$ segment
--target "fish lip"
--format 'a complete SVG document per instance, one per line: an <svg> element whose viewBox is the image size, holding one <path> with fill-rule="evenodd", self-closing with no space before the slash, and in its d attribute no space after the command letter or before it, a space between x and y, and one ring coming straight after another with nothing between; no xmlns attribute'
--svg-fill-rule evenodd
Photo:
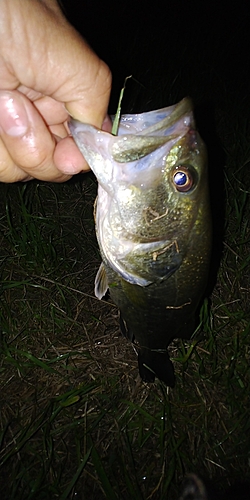
<svg viewBox="0 0 250 500"><path fill-rule="evenodd" d="M186 114L192 114L193 106L192 100L188 97L186 97L176 104L158 109L140 113L132 114L124 114L121 116L120 123L117 136L112 137L120 137L127 134L131 135L129 129L136 120L136 131L132 132L133 135L144 135L148 136L163 129L168 129L175 123L179 120ZM147 126L142 125L140 129L139 124L145 122L148 117L148 122L152 121L154 124ZM164 118L156 120L156 116L167 114ZM124 132L125 133L119 134L121 125L124 125ZM113 117L111 115L111 120ZM127 123L127 128L125 125Z"/></svg>
<svg viewBox="0 0 250 500"><path fill-rule="evenodd" d="M161 108L157 110L153 110L146 112L131 114L125 114L121 115L117 136L110 132L102 130L85 122L82 122L74 118L70 117L67 123L71 136L75 139L75 135L80 131L92 129L92 132L100 133L115 139L117 138L121 139L122 136L130 135L141 136L148 136L152 133L158 132L162 129L168 129L186 114L192 114L193 106L192 101L189 97L185 97L178 103L174 105ZM154 122L153 124L146 127L142 125L140 129L138 125L132 133L129 130L133 122L132 117L140 123L140 119L143 119L142 124L146 117L150 119L149 122L156 116L156 112L158 115L168 113L165 117ZM124 132L121 127L124 126ZM111 115L111 119L115 118Z"/></svg>

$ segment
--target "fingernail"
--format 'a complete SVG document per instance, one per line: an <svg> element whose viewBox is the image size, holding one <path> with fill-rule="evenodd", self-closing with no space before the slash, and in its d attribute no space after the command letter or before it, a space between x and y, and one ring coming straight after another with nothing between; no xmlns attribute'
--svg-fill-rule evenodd
<svg viewBox="0 0 250 500"><path fill-rule="evenodd" d="M0 128L4 133L14 137L21 136L27 132L29 122L23 101L18 95L14 95L10 92L0 92Z"/></svg>

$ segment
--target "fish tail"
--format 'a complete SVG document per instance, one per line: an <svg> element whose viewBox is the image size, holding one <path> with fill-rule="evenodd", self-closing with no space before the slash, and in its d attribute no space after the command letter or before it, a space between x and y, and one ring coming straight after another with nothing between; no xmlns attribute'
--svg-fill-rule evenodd
<svg viewBox="0 0 250 500"><path fill-rule="evenodd" d="M139 372L141 377L144 382L154 382L156 376L168 386L174 388L175 382L174 368L167 351L163 352L152 350L146 348L142 348L139 352L138 357Z"/></svg>

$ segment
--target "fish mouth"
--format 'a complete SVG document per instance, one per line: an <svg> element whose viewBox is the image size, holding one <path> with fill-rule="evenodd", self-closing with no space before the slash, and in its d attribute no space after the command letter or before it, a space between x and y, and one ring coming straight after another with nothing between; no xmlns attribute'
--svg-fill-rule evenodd
<svg viewBox="0 0 250 500"><path fill-rule="evenodd" d="M193 107L192 100L187 97L183 99L180 102L173 106L172 107L172 112L162 120L151 126L146 129L148 130L142 131L143 136L145 134L149 135L154 132L158 132L160 130L165 130L169 128L173 125L185 115L191 113L193 109ZM151 113L155 113L153 112L148 112Z"/></svg>
<svg viewBox="0 0 250 500"><path fill-rule="evenodd" d="M148 155L171 141L179 140L179 134L173 134L161 137L153 136L134 135L130 134L131 135L122 135L118 137L111 147L111 153L113 160L119 163L128 163L140 160Z"/></svg>

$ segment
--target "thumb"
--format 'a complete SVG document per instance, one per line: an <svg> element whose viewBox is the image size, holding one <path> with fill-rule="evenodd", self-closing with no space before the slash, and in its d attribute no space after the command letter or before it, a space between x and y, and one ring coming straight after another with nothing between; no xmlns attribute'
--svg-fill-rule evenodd
<svg viewBox="0 0 250 500"><path fill-rule="evenodd" d="M0 40L0 86L7 90L19 89L20 85L46 96L50 97L65 105L68 112L77 119L87 122L100 128L106 116L111 86L111 74L108 67L92 50L87 43L66 19L60 10L56 0L17 0L13 1L2 0ZM12 8L14 2L16 8Z"/></svg>
<svg viewBox="0 0 250 500"><path fill-rule="evenodd" d="M111 74L107 65L101 60L90 49L85 47L85 55L81 51L78 55L80 69L79 73L71 83L73 87L70 101L65 100L65 105L67 110L72 117L78 120L95 126L101 129L105 120L107 122L107 112L111 87Z"/></svg>

